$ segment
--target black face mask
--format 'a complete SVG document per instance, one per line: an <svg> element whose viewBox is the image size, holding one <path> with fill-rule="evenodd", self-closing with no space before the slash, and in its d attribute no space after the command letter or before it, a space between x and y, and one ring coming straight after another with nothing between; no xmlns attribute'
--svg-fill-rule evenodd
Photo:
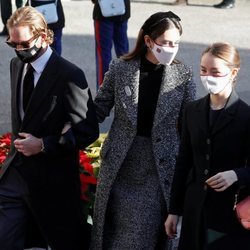
<svg viewBox="0 0 250 250"><path fill-rule="evenodd" d="M20 59L21 60L25 63L29 63L35 60L39 57L42 47L38 48L35 44L34 46L28 49L20 50L15 50L16 54Z"/></svg>

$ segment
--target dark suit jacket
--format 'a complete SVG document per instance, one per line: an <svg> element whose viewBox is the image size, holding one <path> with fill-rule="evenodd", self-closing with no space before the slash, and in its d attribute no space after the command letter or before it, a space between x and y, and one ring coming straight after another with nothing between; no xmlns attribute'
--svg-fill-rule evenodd
<svg viewBox="0 0 250 250"><path fill-rule="evenodd" d="M212 129L209 129L209 95L203 98L188 104L184 112L184 118L181 145L172 187L170 205L170 213L173 214L183 215L183 221L179 250L201 250L204 238L204 210L209 211L207 221L208 226L218 231L229 233L239 232L244 229L237 220L233 208L235 194L239 187L250 187L250 109L248 105L238 98L236 93L232 92L227 104ZM238 177L239 181L231 186L223 192L216 192L205 185L205 180L219 172L227 171L228 170L235 170Z"/></svg>
<svg viewBox="0 0 250 250"><path fill-rule="evenodd" d="M84 74L79 68L62 58L58 56L53 52L39 79L32 96L25 115L22 122L18 111L18 102L19 88L22 71L24 64L17 58L12 59L10 67L11 73L11 101L13 136L13 140L17 138L20 131L29 133L39 138L43 138L45 146L46 153L40 153L36 155L28 157L23 156L12 147L9 157L2 169L2 176L8 167L15 167L26 182L29 188L30 196L27 200L27 204L32 211L35 219L38 223L42 233L52 249L66 250L73 249L87 249L89 237L86 233L86 221L80 208L79 154L79 149L82 149L97 139L99 133L97 120L90 91L87 85ZM70 121L72 128L62 135L61 132L66 122Z"/></svg>

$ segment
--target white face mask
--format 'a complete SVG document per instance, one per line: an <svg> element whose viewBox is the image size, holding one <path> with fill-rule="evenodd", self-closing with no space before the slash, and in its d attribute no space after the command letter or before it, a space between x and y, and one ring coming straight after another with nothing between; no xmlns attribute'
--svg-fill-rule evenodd
<svg viewBox="0 0 250 250"><path fill-rule="evenodd" d="M213 94L217 94L221 92L226 88L228 84L231 84L231 75L229 72L227 75L219 77L209 76L199 76L201 77L201 81L203 85L208 92Z"/></svg>
<svg viewBox="0 0 250 250"><path fill-rule="evenodd" d="M161 46L154 43L154 47L151 50L156 58L159 62L161 64L166 65L170 65L174 59L178 51L178 46L173 47L165 46Z"/></svg>

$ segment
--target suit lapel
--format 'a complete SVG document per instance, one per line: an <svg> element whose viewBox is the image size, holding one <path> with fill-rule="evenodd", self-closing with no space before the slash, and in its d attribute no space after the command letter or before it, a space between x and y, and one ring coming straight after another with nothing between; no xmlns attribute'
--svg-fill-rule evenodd
<svg viewBox="0 0 250 250"><path fill-rule="evenodd" d="M175 68L171 67L165 67L163 73L162 83L160 89L156 108L155 113L153 126L155 127L158 124L174 109L176 104L175 100L178 101L178 90L175 89L182 83L182 82L178 79L174 77L179 74L177 72L175 75ZM174 100L172 101L170 103L170 100Z"/></svg>
<svg viewBox="0 0 250 250"><path fill-rule="evenodd" d="M209 132L209 100L210 96L208 95L204 97L196 104L196 116L197 118L196 123L198 128L206 134L210 133Z"/></svg>
<svg viewBox="0 0 250 250"><path fill-rule="evenodd" d="M12 113L13 119L15 130L18 130L21 124L21 120L19 107L20 97L20 86L22 74L24 66L24 64L22 61L18 60L16 60L12 69L11 76L12 80L12 106Z"/></svg>
<svg viewBox="0 0 250 250"><path fill-rule="evenodd" d="M215 134L224 128L229 123L234 119L237 106L238 106L238 102L237 102L239 98L235 91L232 91L232 92L226 105L224 109L218 118L216 122L213 127L213 129L211 132L211 134Z"/></svg>
<svg viewBox="0 0 250 250"><path fill-rule="evenodd" d="M58 56L53 52L39 79L31 97L29 104L28 104L26 112L24 116L23 121L21 128L22 131L23 129L32 117L39 109L42 102L49 92L53 85L58 75L57 62Z"/></svg>

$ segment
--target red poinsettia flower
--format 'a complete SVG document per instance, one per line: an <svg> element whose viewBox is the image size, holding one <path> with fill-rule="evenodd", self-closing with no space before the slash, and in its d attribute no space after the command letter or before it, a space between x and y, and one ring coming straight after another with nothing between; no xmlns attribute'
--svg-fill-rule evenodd
<svg viewBox="0 0 250 250"><path fill-rule="evenodd" d="M95 187L97 183L97 179L94 172L92 163L94 163L98 157L99 156L95 156L95 158L89 157L87 152L83 150L79 150L79 166L80 164L79 172L81 184L81 196L82 200L87 202L86 203L88 208L91 209L93 208L94 197L95 193ZM8 154L10 150L11 140L11 133L7 133L1 136L0 134L0 168L6 159Z"/></svg>
<svg viewBox="0 0 250 250"><path fill-rule="evenodd" d="M80 165L82 166L86 163L90 163L91 160L84 151L81 150L79 153L79 157Z"/></svg>
<svg viewBox="0 0 250 250"><path fill-rule="evenodd" d="M8 133L0 137L0 147L4 147L4 146L9 148L11 143L11 133Z"/></svg>
<svg viewBox="0 0 250 250"><path fill-rule="evenodd" d="M91 164L91 160L84 151L81 150L79 153L80 169L80 179L81 183L82 199L86 201L88 201L91 199L89 198L90 194L89 193L91 189L90 185L96 185L97 181L96 177L94 175L93 167Z"/></svg>
<svg viewBox="0 0 250 250"><path fill-rule="evenodd" d="M5 134L1 136L0 137L0 166L2 165L6 158L8 154L10 149L11 139L11 135L12 134L9 133Z"/></svg>

